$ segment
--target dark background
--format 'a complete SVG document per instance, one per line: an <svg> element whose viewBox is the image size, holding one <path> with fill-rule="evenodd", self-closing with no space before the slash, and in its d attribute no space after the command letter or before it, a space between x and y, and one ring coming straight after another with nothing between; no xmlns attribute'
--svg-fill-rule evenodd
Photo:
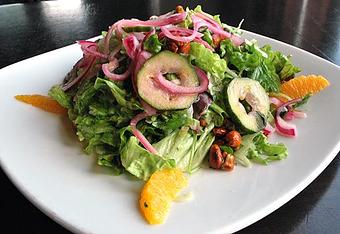
<svg viewBox="0 0 340 234"><path fill-rule="evenodd" d="M193 8L196 4L201 4L204 10L213 14L221 14L221 20L231 25L237 25L244 18L244 22L242 28L292 44L326 59L340 66L340 0L266 0L256 1L252 0L222 1L187 1L135 0L79 1L75 0L63 1L48 1L44 2L28 1L24 4L10 4L18 1L0 1L0 24L0 68L30 57L71 44L80 39L85 39L98 35L110 25L121 18L133 18L147 19L149 16L167 12L179 4ZM340 233L340 188L339 157L336 157L333 161L318 178L297 196L273 213L238 233ZM65 229L57 224L42 213L23 197L8 179L6 175L0 169L0 186L1 190L0 201L2 230L9 230L13 233L69 233Z"/></svg>

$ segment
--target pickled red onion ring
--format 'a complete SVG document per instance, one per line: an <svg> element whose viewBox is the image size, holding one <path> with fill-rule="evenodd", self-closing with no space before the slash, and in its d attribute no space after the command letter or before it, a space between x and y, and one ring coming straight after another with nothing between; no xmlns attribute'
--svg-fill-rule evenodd
<svg viewBox="0 0 340 234"><path fill-rule="evenodd" d="M200 81L200 85L195 87L191 87L181 86L174 83L168 80L160 73L155 77L155 81L159 84L159 86L168 92L174 94L190 94L201 93L207 90L208 88L209 80L206 74L200 69L196 67L195 69Z"/></svg>
<svg viewBox="0 0 340 234"><path fill-rule="evenodd" d="M276 112L275 121L275 125L278 133L279 133L282 135L290 137L295 137L297 134L297 130L295 125L290 123L288 123L283 119L281 118L280 114L284 111L291 105L301 101L302 100L301 98L297 98L284 103L278 106Z"/></svg>
<svg viewBox="0 0 340 234"><path fill-rule="evenodd" d="M146 113L148 112L144 112L137 114L130 122L130 127L131 125L133 135L135 135L135 136L148 151L154 154L157 154L157 151L145 137L136 127L138 122L143 119L149 116L156 114L156 112Z"/></svg>
<svg viewBox="0 0 340 234"><path fill-rule="evenodd" d="M81 48L85 55L86 54L94 56L101 58L107 59L108 57L108 56L104 54L97 51L98 49L97 43L95 42L88 41L82 40L76 42L81 46Z"/></svg>
<svg viewBox="0 0 340 234"><path fill-rule="evenodd" d="M129 76L132 72L133 67L133 63L131 62L127 70L122 74L116 74L112 71L118 67L118 62L114 60L112 61L108 63L102 64L102 70L106 76L110 79L114 81L120 81L124 80L129 77Z"/></svg>
<svg viewBox="0 0 340 234"><path fill-rule="evenodd" d="M125 48L127 55L133 60L135 59L136 55L137 49L140 43L139 42L137 38L132 34L130 34L130 35L123 39L123 44Z"/></svg>
<svg viewBox="0 0 340 234"><path fill-rule="evenodd" d="M297 135L297 130L295 125L287 122L283 119L282 119L280 115L277 115L275 118L275 125L278 133L285 136L290 137L296 137Z"/></svg>
<svg viewBox="0 0 340 234"><path fill-rule="evenodd" d="M190 42L194 40L197 36L197 31L193 30L193 33L189 36L176 36L171 33L166 27L162 26L160 28L162 32L163 32L165 36L173 40L183 42Z"/></svg>

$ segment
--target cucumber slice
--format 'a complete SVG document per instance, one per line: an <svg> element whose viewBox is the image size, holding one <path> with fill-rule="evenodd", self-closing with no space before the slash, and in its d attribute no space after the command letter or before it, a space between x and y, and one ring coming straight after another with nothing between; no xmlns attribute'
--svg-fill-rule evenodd
<svg viewBox="0 0 340 234"><path fill-rule="evenodd" d="M176 82L183 86L190 87L199 86L199 80L193 68L186 58L178 54L168 51L163 51L148 59L138 73L136 83L139 96L151 106L159 110L164 110L185 109L190 107L197 98L197 94L183 95L174 95L160 88L154 80L154 79L159 73L175 75L178 79L172 82Z"/></svg>
<svg viewBox="0 0 340 234"><path fill-rule="evenodd" d="M136 26L134 27L122 27L122 28L126 33L137 32L147 32L151 31L152 28L148 26Z"/></svg>
<svg viewBox="0 0 340 234"><path fill-rule="evenodd" d="M245 133L253 133L258 132L266 126L267 116L269 112L270 104L268 95L258 81L252 79L246 78L234 78L230 83L227 89L227 112L229 115L239 128L239 129ZM245 100L247 104L247 108L242 104Z"/></svg>

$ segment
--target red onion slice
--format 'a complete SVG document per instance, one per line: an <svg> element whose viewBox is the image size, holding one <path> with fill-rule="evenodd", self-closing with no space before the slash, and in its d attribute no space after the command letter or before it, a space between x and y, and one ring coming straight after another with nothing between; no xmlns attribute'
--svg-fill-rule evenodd
<svg viewBox="0 0 340 234"><path fill-rule="evenodd" d="M186 12L182 13L181 13L169 15L163 17L159 17L156 19L144 21L138 20L126 20L124 19L117 22L110 27L106 36L104 40L104 54L108 54L109 52L109 46L110 38L111 38L114 31L117 30L117 36L121 36L123 32L122 27L126 27L145 26L158 27L167 25L172 24L176 24L182 22L186 17Z"/></svg>
<svg viewBox="0 0 340 234"><path fill-rule="evenodd" d="M213 47L207 42L200 38L195 38L193 41L197 42L201 44L212 51L215 51Z"/></svg>
<svg viewBox="0 0 340 234"><path fill-rule="evenodd" d="M112 71L116 69L118 65L117 64L118 62L114 60L109 63L102 64L102 69L105 75L106 76L110 79L114 81L122 81L129 77L130 73L131 74L133 67L133 63L131 62L128 68L125 72L121 74L116 74Z"/></svg>
<svg viewBox="0 0 340 234"><path fill-rule="evenodd" d="M131 120L130 124L132 131L132 132L135 136L148 151L154 154L157 154L157 151L145 137L136 127L138 122L143 119L149 116L153 115L153 114L145 112L138 114Z"/></svg>
<svg viewBox="0 0 340 234"><path fill-rule="evenodd" d="M283 119L286 120L291 121L289 120L294 120L295 118L294 113L293 115L293 111L288 111L288 112L284 114Z"/></svg>
<svg viewBox="0 0 340 234"><path fill-rule="evenodd" d="M281 115L276 115L275 121L275 125L278 133L285 136L290 137L296 137L297 135L297 130L295 125L290 123L288 123L279 116Z"/></svg>
<svg viewBox="0 0 340 234"><path fill-rule="evenodd" d="M295 98L297 99L293 99L282 104L277 107L277 114L282 114L280 113L284 111L285 110L283 109L294 104L303 100L300 98Z"/></svg>
<svg viewBox="0 0 340 234"><path fill-rule="evenodd" d="M206 74L200 69L196 67L195 69L200 81L200 85L196 87L188 87L177 85L174 83L168 80L160 73L155 77L155 81L159 84L159 86L168 92L172 94L192 94L201 93L207 90L208 88L209 80Z"/></svg>
<svg viewBox="0 0 340 234"><path fill-rule="evenodd" d="M135 136L148 151L154 154L155 154L159 153L157 151L145 137L139 130L133 127L132 128L132 132L134 136L135 134Z"/></svg>
<svg viewBox="0 0 340 234"><path fill-rule="evenodd" d="M275 125L278 133L279 133L282 135L290 137L295 137L297 134L297 130L295 125L290 123L288 123L283 119L282 119L280 115L282 112L290 109L289 107L294 104L302 100L301 98L297 98L284 103L278 106L276 112L275 121ZM290 112L289 110L288 113Z"/></svg>
<svg viewBox="0 0 340 234"><path fill-rule="evenodd" d="M89 59L89 61L86 61L86 67L84 67L82 71L76 78L71 81L67 83L62 86L63 91L67 91L69 89L78 82L82 79L87 76L96 60L96 58L91 56Z"/></svg>
<svg viewBox="0 0 340 234"><path fill-rule="evenodd" d="M197 15L192 15L191 17L193 21L194 26L197 30L201 27L208 27L208 28L212 33L217 34L221 37L221 39L229 38L233 43L234 45L238 46L244 43L244 39L243 39L240 37L232 34L224 30L219 24L209 17L208 16L200 17L204 14L199 15L195 14ZM214 23L212 22L213 20L214 22Z"/></svg>
<svg viewBox="0 0 340 234"><path fill-rule="evenodd" d="M144 101L142 100L140 101L143 108L146 113L150 116L155 115L157 112L157 110L152 107L147 103Z"/></svg>
<svg viewBox="0 0 340 234"><path fill-rule="evenodd" d="M266 126L263 130L263 133L267 136L274 132L275 132L275 128L269 123L268 122Z"/></svg>
<svg viewBox="0 0 340 234"><path fill-rule="evenodd" d="M130 34L134 35L137 39L139 41L143 41L145 37L145 34L142 32L134 32Z"/></svg>
<svg viewBox="0 0 340 234"><path fill-rule="evenodd" d="M120 50L121 49L121 45L119 45L109 54L108 58L110 62L111 61L115 59L115 57Z"/></svg>
<svg viewBox="0 0 340 234"><path fill-rule="evenodd" d="M277 107L282 106L280 105L284 104L282 101L275 97L271 97L269 98L270 102L271 103L275 105Z"/></svg>
<svg viewBox="0 0 340 234"><path fill-rule="evenodd" d="M127 54L133 61L135 58L137 49L139 45L139 42L137 38L132 34L130 34L130 35L123 39L123 44L127 53Z"/></svg>
<svg viewBox="0 0 340 234"><path fill-rule="evenodd" d="M182 12L184 13L180 13L169 15L163 18L158 17L158 18L145 21L132 19L133 20L121 20L114 24L115 25L121 27L126 27L145 26L158 27L167 25L172 24L176 24L182 22L186 17L186 12Z"/></svg>
<svg viewBox="0 0 340 234"><path fill-rule="evenodd" d="M197 29L192 30L188 29L184 29L177 27L171 27L168 29L167 27L163 26L160 27L160 28L162 32L163 32L165 36L173 40L183 42L190 42L194 40L195 38L200 37L203 35L196 30ZM187 36L176 36L171 33L172 32L176 32L180 34L189 35Z"/></svg>
<svg viewBox="0 0 340 234"><path fill-rule="evenodd" d="M223 29L221 25L212 18L209 16L203 13L198 13L200 12L196 13L195 14L195 15L204 20L208 22L213 26L220 29Z"/></svg>
<svg viewBox="0 0 340 234"><path fill-rule="evenodd" d="M98 47L96 43L94 42L82 40L81 41L77 41L77 42L81 47L82 50L85 55L90 55L101 58L107 59L108 57L108 56L97 51L98 49Z"/></svg>
<svg viewBox="0 0 340 234"><path fill-rule="evenodd" d="M294 117L299 118L307 118L307 114L304 112L295 110L293 111L292 112L294 116Z"/></svg>
<svg viewBox="0 0 340 234"><path fill-rule="evenodd" d="M233 43L235 46L239 46L245 42L245 40L239 36L237 35L231 34L231 38L230 38Z"/></svg>
<svg viewBox="0 0 340 234"><path fill-rule="evenodd" d="M139 93L137 92L136 83L136 78L137 74L147 59L149 59L152 55L152 54L146 51L142 50L138 50L135 62L134 61L135 65L132 80L133 90L134 88L135 93Z"/></svg>
<svg viewBox="0 0 340 234"><path fill-rule="evenodd" d="M166 28L172 33L178 33L180 35L185 36L189 36L195 32L196 32L197 37L199 38L203 36L204 35L196 30L188 29L176 26L170 26Z"/></svg>
<svg viewBox="0 0 340 234"><path fill-rule="evenodd" d="M176 36L171 33L167 28L162 26L161 28L160 26L161 31L163 32L165 36L173 40L183 42L190 42L197 36L196 32L198 31L194 31L190 36Z"/></svg>

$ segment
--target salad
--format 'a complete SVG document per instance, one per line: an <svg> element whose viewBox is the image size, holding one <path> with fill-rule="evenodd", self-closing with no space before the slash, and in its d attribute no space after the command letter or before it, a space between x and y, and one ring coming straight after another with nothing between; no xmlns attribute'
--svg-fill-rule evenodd
<svg viewBox="0 0 340 234"><path fill-rule="evenodd" d="M190 175L206 165L215 170L230 171L237 165L249 166L253 163L266 164L287 158L288 153L287 147L281 143L269 143L268 136L274 132L289 137L295 137L297 133L296 126L290 122L295 118L304 118L307 114L297 109L307 102L313 92L306 92L298 97L293 97L282 91L285 84L295 79L295 74L302 71L292 63L290 57L272 49L269 45L259 46L256 41L243 39L241 27L233 27L221 22L218 15L213 16L204 12L199 5L193 10L179 6L175 10L160 16L152 16L149 20L125 19L116 22L95 41L82 40L78 42L84 56L77 62L61 83L52 87L48 95L65 108L86 153L96 155L98 165L111 168L114 174L128 173L146 182L154 173L166 169L175 168Z"/></svg>
<svg viewBox="0 0 340 234"><path fill-rule="evenodd" d="M84 143L84 152L98 156L98 165L110 167L117 175L126 172L146 181L155 171L169 167L177 167L188 173L197 171L210 151L209 166L216 169L232 170L236 162L247 167L253 162L264 164L287 157L287 148L282 144L269 144L266 136L276 129L279 133L289 136L296 136L296 129L282 118L286 115L291 116L304 115L294 110L306 101L310 95L287 102L279 101L287 97L279 92L282 83L292 78L300 69L292 64L290 58L266 45L261 47L254 41L242 39L240 27L235 28L221 22L218 15L212 16L206 13L198 5L194 10L179 8L162 16L153 16L147 21L123 19L115 23L96 41L77 41L83 52L83 56L66 76L62 84L53 86L49 92L50 96L67 109L69 118L73 123L80 141Z"/></svg>

